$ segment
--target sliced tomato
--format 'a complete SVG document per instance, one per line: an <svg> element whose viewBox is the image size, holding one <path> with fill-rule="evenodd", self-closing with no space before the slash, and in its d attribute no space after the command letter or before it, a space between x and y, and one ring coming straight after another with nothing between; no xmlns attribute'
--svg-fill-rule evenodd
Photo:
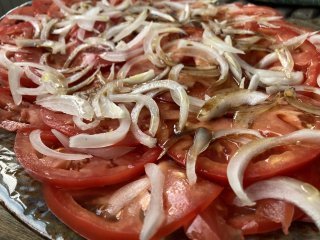
<svg viewBox="0 0 320 240"><path fill-rule="evenodd" d="M76 191L67 191L44 185L44 194L47 204L53 213L62 221L82 236L88 239L106 239L106 237L111 240L116 239L139 239L139 235L143 222L143 212L148 205L149 193L146 191L143 192L124 207L119 214L116 219L112 218L103 217L104 213L99 216L95 214L105 208L112 193L120 187L118 186L112 186L101 189ZM172 162L164 162L159 165L165 175L165 182L163 194L164 200L164 208L166 216L163 225L153 238L156 239L166 236L192 220L196 215L204 209L219 195L222 190L220 186L205 180L199 179L195 185L191 186L187 182L184 169L178 167Z"/></svg>
<svg viewBox="0 0 320 240"><path fill-rule="evenodd" d="M295 215L295 210L294 206L288 203L281 201L269 199L265 200L258 201L256 206L252 209L246 208L230 208L229 210L231 214L227 221L230 225L237 229L241 229L244 235L249 235L265 233L271 232L276 230L283 229L284 233L288 234L288 230L293 220L301 216L301 212L299 210Z"/></svg>
<svg viewBox="0 0 320 240"><path fill-rule="evenodd" d="M320 147L313 145L290 145L272 149L269 151L256 157L247 168L244 177L244 181L247 183L291 172L312 161L314 161L319 158L320 152ZM202 176L226 185L228 184L227 171L228 160L235 154L239 146L233 140L221 139L210 144L207 150L200 155L197 160L196 171ZM168 154L175 160L184 166L185 164L187 152L193 144L193 140L192 136L185 136L171 147L168 151Z"/></svg>
<svg viewBox="0 0 320 240"><path fill-rule="evenodd" d="M80 129L74 124L72 116L70 115L59 112L56 112L43 108L40 111L41 118L45 124L49 127L58 131L68 136L73 136L81 133L94 134L104 132L117 128L120 122L117 120L106 119L102 121L98 127L84 131ZM114 145L121 146L135 146L139 144L139 143L135 138L131 132L129 132L126 137L126 138Z"/></svg>
<svg viewBox="0 0 320 240"><path fill-rule="evenodd" d="M39 117L40 108L25 102L23 102L18 106L14 104L9 88L0 88L0 127L9 131L17 131L18 129L29 128L35 128L33 127L41 128L45 128L46 126Z"/></svg>
<svg viewBox="0 0 320 240"><path fill-rule="evenodd" d="M244 238L241 230L235 228L229 225L224 218L227 210L223 205L219 204L219 199L216 199L209 207L198 215L186 229L185 227L185 232L189 239L194 240L243 240Z"/></svg>
<svg viewBox="0 0 320 240"><path fill-rule="evenodd" d="M127 181L138 176L143 172L145 164L156 161L161 152L160 148L155 148L149 149L141 146L130 152L120 157L115 158L111 160L106 160L101 158L95 157L80 162L72 161L66 161L40 156L33 148L29 140L29 135L32 130L26 129L27 130L18 131L14 147L17 159L30 175L41 181L67 188L81 188L95 186L103 186ZM47 135L43 137L43 141L46 142L49 147L61 149L61 146L46 140L47 136L53 135L49 132L43 132Z"/></svg>

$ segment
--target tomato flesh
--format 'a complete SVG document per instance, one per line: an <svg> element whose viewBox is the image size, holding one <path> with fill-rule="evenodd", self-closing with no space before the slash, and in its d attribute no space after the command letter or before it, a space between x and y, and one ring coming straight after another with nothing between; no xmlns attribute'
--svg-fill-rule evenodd
<svg viewBox="0 0 320 240"><path fill-rule="evenodd" d="M67 162L62 160L45 157L45 158L38 157L29 140L30 129L18 131L14 148L16 153L17 159L26 170L29 173L37 179L57 186L68 188L82 188L109 185L127 181L142 174L144 170L144 164L156 161L162 150L159 147L148 149L144 147L139 147L123 156L110 160L105 160L101 158L95 157L82 162ZM45 134L50 135L50 131Z"/></svg>
<svg viewBox="0 0 320 240"><path fill-rule="evenodd" d="M90 190L66 191L45 185L43 190L45 199L50 209L58 218L77 232L82 236L89 239L105 239L107 235L109 240L116 239L139 239L139 235L143 221L141 217L149 194L145 191L123 208L117 220L111 220L95 214L96 210L101 208L101 204L106 204L109 198L117 188L117 186L106 187L102 189ZM222 190L220 186L205 180L200 179L194 186L189 186L183 169L178 167L172 162L162 162L160 167L165 175L164 196L164 209L166 214L166 218L163 225L153 238L157 239L167 235L186 224L196 216L199 212L203 210L219 195ZM78 214L74 215L75 211Z"/></svg>

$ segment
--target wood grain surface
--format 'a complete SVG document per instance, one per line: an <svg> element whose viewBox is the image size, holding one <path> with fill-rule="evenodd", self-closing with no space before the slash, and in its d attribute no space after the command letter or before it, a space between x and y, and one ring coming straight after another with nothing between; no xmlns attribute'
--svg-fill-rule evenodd
<svg viewBox="0 0 320 240"><path fill-rule="evenodd" d="M0 204L0 240L42 240L45 238L43 238L28 228L14 217Z"/></svg>

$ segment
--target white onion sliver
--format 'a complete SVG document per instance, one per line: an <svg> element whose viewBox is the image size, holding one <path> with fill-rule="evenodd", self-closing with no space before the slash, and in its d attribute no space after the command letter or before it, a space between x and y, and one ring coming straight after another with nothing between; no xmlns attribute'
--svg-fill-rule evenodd
<svg viewBox="0 0 320 240"><path fill-rule="evenodd" d="M30 142L34 149L40 153L47 156L64 160L69 160L67 161L76 160L81 160L85 159L90 158L93 156L91 155L64 153L53 150L49 148L42 142L41 137L41 130L33 130L30 134L29 136Z"/></svg>
<svg viewBox="0 0 320 240"><path fill-rule="evenodd" d="M22 101L22 96L23 95L19 94L18 89L20 89L20 80L23 74L23 69L20 67L14 65L10 65L8 71L8 75L9 85L12 97L16 105L20 105Z"/></svg>
<svg viewBox="0 0 320 240"><path fill-rule="evenodd" d="M135 94L147 92L151 90L164 88L167 89L171 90L175 93L179 100L180 104L179 103L180 108L180 112L179 123L177 129L178 132L181 132L186 124L189 112L189 99L187 94L183 86L174 81L170 80L162 80L160 81L156 81L149 83L137 88L133 91L131 92Z"/></svg>
<svg viewBox="0 0 320 240"><path fill-rule="evenodd" d="M92 122L88 123L82 122L84 121L80 118L76 116L73 116L73 121L77 127L84 131L90 129L94 128L98 126L100 122L100 120L95 120Z"/></svg>
<svg viewBox="0 0 320 240"><path fill-rule="evenodd" d="M131 24L116 35L113 40L114 42L118 42L124 38L129 35L140 27L141 25L146 19L148 15L148 11L145 9L135 20L135 21L131 23Z"/></svg>
<svg viewBox="0 0 320 240"><path fill-rule="evenodd" d="M98 148L110 146L124 139L128 132L130 128L131 122L130 115L127 109L122 105L121 107L125 114L124 118L120 119L120 124L118 128L116 130L108 132L90 135L88 134L79 134L71 137L70 140L70 147L79 148Z"/></svg>
<svg viewBox="0 0 320 240"><path fill-rule="evenodd" d="M51 131L61 143L64 147L72 150L76 152L78 152L92 155L93 156L102 158L106 160L112 159L123 156L124 155L130 152L135 149L135 147L115 146L100 148L91 148L93 149L85 148L71 148L69 145L69 138L63 134L54 129L51 130Z"/></svg>
<svg viewBox="0 0 320 240"><path fill-rule="evenodd" d="M157 103L150 96L139 94L118 94L116 95L110 95L109 97L111 101L118 102L128 103L135 102L140 103L147 107L150 112L151 117L150 121L150 125L149 132L153 137L156 133L158 129L160 121L159 113L159 109Z"/></svg>
<svg viewBox="0 0 320 240"><path fill-rule="evenodd" d="M196 170L196 161L199 154L206 150L212 138L212 136L211 132L210 132L204 128L198 128L195 134L193 144L188 151L186 159L186 172L188 180L190 185L192 185L196 184L197 179Z"/></svg>
<svg viewBox="0 0 320 240"><path fill-rule="evenodd" d="M254 140L243 146L238 150L230 160L227 169L227 175L230 186L233 190L237 196L244 205L254 205L254 203L245 192L243 188L243 180L244 172L246 168L252 159L259 154L269 149L274 147L279 146L286 144L295 144L300 141L303 141L313 143L320 143L320 130L303 129L283 136Z"/></svg>
<svg viewBox="0 0 320 240"><path fill-rule="evenodd" d="M263 199L275 199L285 201L293 204L299 208L307 214L314 222L320 230L320 194L317 188L307 183L288 177L275 177L270 179L262 181L257 182L253 184L246 189L246 193L251 200L255 201ZM235 204L239 206L243 206L242 202L238 199L235 199Z"/></svg>
<svg viewBox="0 0 320 240"><path fill-rule="evenodd" d="M151 186L151 197L149 206L145 216L141 232L140 233L140 240L147 240L151 239L154 234L158 231L165 219L164 207L163 202L163 196L165 177L160 168L160 167L153 163L149 163L145 165L145 170L147 175L150 180Z"/></svg>
<svg viewBox="0 0 320 240"><path fill-rule="evenodd" d="M119 189L113 193L111 197L108 199L106 211L112 216L115 216L128 204L141 193L145 190L149 188L150 184L150 180L148 178L144 177L144 178L139 179L127 184Z"/></svg>
<svg viewBox="0 0 320 240"><path fill-rule="evenodd" d="M215 131L212 136L212 140L219 139L217 138L225 137L229 135L244 135L244 134L248 135L252 135L257 137L258 138L263 138L259 131L253 129L239 128L231 128L233 129L229 129L223 130Z"/></svg>
<svg viewBox="0 0 320 240"><path fill-rule="evenodd" d="M208 100L200 111L198 115L198 119L202 121L206 121L210 119L222 116L233 107L237 107L245 104L250 105L256 105L265 101L269 96L261 92L248 90L244 89L233 92L217 94Z"/></svg>
<svg viewBox="0 0 320 240"><path fill-rule="evenodd" d="M93 109L89 103L89 102L81 98L76 96L66 95L56 96L52 95L41 99L38 99L35 103L39 105L49 109L53 111L57 111L65 113L73 116L77 116L83 118L87 120L92 120L94 113Z"/></svg>

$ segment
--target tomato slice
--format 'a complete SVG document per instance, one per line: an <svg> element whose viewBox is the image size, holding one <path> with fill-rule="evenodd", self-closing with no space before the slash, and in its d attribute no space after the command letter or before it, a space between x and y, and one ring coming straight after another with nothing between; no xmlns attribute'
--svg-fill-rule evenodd
<svg viewBox="0 0 320 240"><path fill-rule="evenodd" d="M138 176L143 172L145 164L156 161L162 150L158 147L150 149L140 146L136 148L132 151L120 157L115 158L111 160L106 160L101 158L95 157L83 161L77 162L73 161L69 162L57 159L40 156L33 148L29 140L30 129L26 129L24 130L18 131L16 138L14 149L15 150L17 159L26 170L30 174L38 180L66 188L81 188L114 184L127 181ZM44 143L50 135L51 139L46 143L50 148L50 144L61 149L61 146L57 146L56 141L52 143L52 134L48 131L42 131L45 133L42 136Z"/></svg>
<svg viewBox="0 0 320 240"><path fill-rule="evenodd" d="M32 105L26 102L23 102L18 106L14 104L9 88L0 87L0 127L9 131L17 131L18 129L38 127L36 128L44 128L46 127L39 116L40 108Z"/></svg>
<svg viewBox="0 0 320 240"><path fill-rule="evenodd" d="M101 189L73 191L67 191L44 185L44 196L48 206L55 215L62 221L82 236L89 239L120 239L139 239L139 235L143 222L143 211L148 205L149 193L144 191L121 210L116 220L101 216L96 215L97 210L104 208L113 192L120 186L112 186ZM219 195L222 190L220 186L205 180L199 179L195 185L191 186L187 182L184 169L178 167L172 162L162 162L160 166L165 175L165 182L163 194L166 217L163 225L153 238L158 239L169 234L187 223L203 210Z"/></svg>
<svg viewBox="0 0 320 240"><path fill-rule="evenodd" d="M208 208L199 214L187 228L185 228L185 232L189 239L196 240L231 240L229 239L236 240L244 240L241 230L235 228L231 226L226 222L225 218L226 208L221 204L219 204L220 197L214 201Z"/></svg>
<svg viewBox="0 0 320 240"><path fill-rule="evenodd" d="M244 182L248 183L291 172L308 163L317 160L320 154L320 149L318 146L310 145L291 145L272 149L252 160L251 164L247 168L244 177ZM227 171L228 160L234 155L238 148L237 144L231 140L221 139L210 144L207 150L200 155L197 160L196 170L201 176L220 183L226 185L228 184ZM187 153L193 143L193 138L190 136L185 136L171 147L168 151L168 153L174 160L183 165L185 164Z"/></svg>

